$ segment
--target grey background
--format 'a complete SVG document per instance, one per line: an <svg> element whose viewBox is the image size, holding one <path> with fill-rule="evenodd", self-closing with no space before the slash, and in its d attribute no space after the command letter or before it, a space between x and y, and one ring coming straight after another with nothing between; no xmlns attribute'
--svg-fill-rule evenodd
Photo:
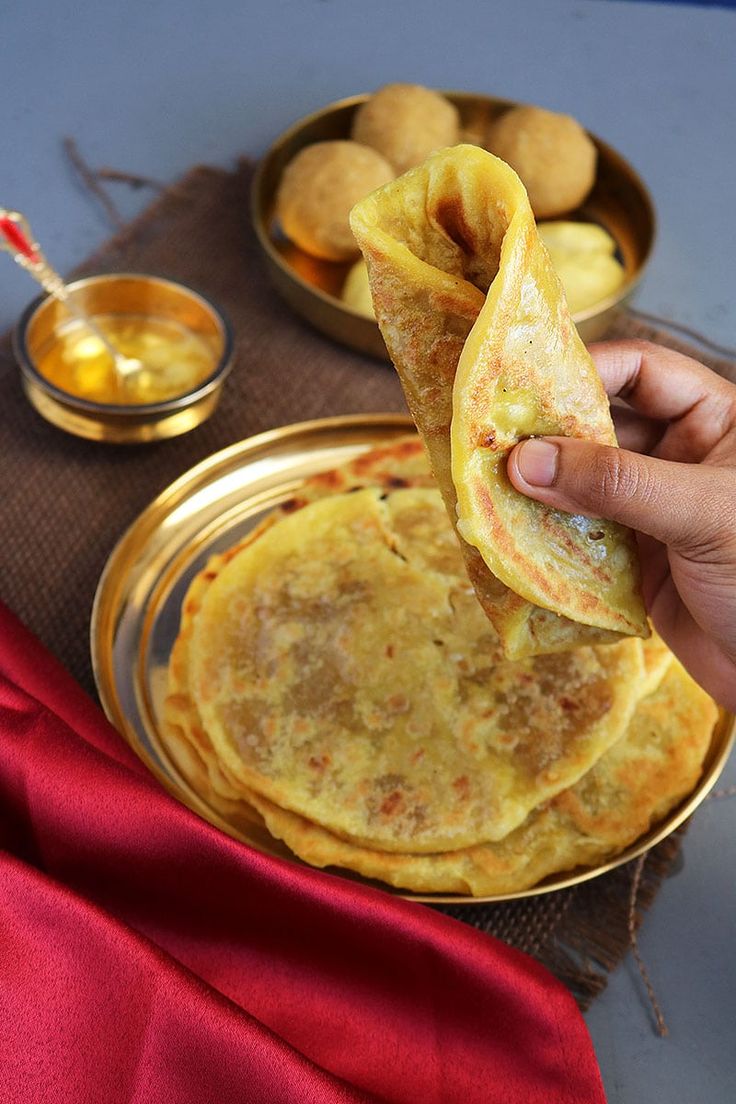
<svg viewBox="0 0 736 1104"><path fill-rule="evenodd" d="M239 154L259 155L288 124L325 103L396 79L485 92L568 112L623 153L637 168L653 193L659 216L658 245L636 305L694 328L721 344L736 346L736 237L733 220L736 173L736 13L720 8L591 0L425 0L271 0L267 2L179 0L78 0L73 4L51 0L4 0L0 38L0 204L24 210L52 262L63 271L78 262L112 232L100 207L82 190L62 152L61 138L73 134L87 161L171 181L197 161L229 166ZM698 812L686 839L683 868L665 884L641 931L641 948L670 1028L669 1039L656 1037L637 968L629 957L587 1016L611 1104L667 1101L682 1104L725 1104L736 1097L736 967L732 948L736 913L736 799L710 802ZM36 291L27 276L0 257L0 328L9 327ZM150 196L118 185L112 194L127 217L144 207ZM733 765L721 784L736 782Z"/></svg>

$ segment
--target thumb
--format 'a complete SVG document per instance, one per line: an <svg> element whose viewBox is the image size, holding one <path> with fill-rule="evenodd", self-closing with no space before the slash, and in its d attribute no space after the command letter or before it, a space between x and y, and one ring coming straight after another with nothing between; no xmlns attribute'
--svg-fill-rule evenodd
<svg viewBox="0 0 736 1104"><path fill-rule="evenodd" d="M649 535L681 552L690 554L732 543L736 532L736 471L711 466L671 462L574 438L553 437L527 440L514 447L508 458L507 471L512 485L521 493L566 512L613 520Z"/></svg>

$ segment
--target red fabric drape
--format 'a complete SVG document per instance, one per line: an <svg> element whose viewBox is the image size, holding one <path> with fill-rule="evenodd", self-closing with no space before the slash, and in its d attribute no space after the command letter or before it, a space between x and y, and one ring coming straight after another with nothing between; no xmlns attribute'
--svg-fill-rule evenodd
<svg viewBox="0 0 736 1104"><path fill-rule="evenodd" d="M143 1104L257 1104L386 1101L416 1104L602 1104L605 1099L587 1029L569 993L535 961L463 924L422 907L324 873L266 857L222 835L164 793L78 685L6 609L0 607L0 874L0 1100L25 1104Z"/></svg>

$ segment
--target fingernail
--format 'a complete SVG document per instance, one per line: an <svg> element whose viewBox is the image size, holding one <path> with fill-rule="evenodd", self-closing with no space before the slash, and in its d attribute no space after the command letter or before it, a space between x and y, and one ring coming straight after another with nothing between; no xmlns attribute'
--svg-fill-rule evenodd
<svg viewBox="0 0 736 1104"><path fill-rule="evenodd" d="M535 439L531 439L522 443L517 450L516 457L516 462L519 473L529 485L542 487L550 486L556 478L559 453L558 446L547 441Z"/></svg>

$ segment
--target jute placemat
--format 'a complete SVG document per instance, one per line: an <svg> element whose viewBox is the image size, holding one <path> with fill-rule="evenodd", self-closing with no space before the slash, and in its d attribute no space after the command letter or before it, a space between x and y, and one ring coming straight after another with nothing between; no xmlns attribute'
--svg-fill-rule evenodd
<svg viewBox="0 0 736 1104"><path fill-rule="evenodd" d="M262 430L297 421L344 413L404 411L403 395L392 367L333 344L298 319L270 289L248 218L251 168L244 162L233 173L199 166L159 196L148 209L81 266L77 274L131 270L180 279L214 298L229 315L237 335L235 364L218 409L209 421L186 436L149 446L110 447L71 437L47 424L30 407L23 395L8 336L0 342L0 383L2 398L0 596L94 696L95 692L89 655L89 619L96 582L118 537L148 503L173 480L207 455ZM637 862L571 890L510 903L447 908L443 911L495 935L538 958L569 985L583 1007L605 986L607 974L626 954L643 911L651 903L679 850L679 833ZM664 339L658 330L623 316L616 321L616 333ZM733 367L725 360L714 366L726 371Z"/></svg>

